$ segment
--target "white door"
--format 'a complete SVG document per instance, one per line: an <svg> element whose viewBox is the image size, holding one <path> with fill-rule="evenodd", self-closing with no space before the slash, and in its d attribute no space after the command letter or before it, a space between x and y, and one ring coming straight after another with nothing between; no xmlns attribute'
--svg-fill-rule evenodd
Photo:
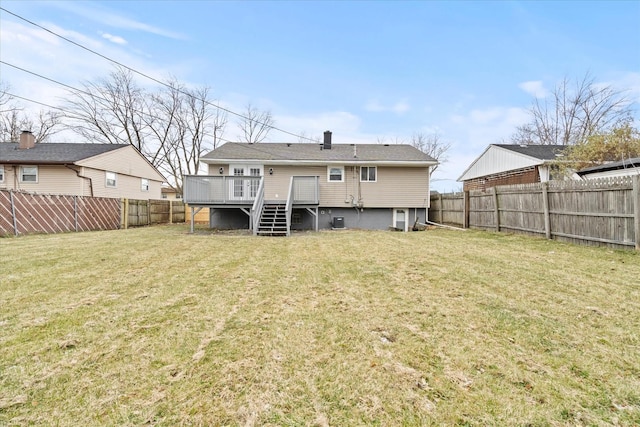
<svg viewBox="0 0 640 427"><path fill-rule="evenodd" d="M394 216L393 220L395 229L396 228L404 231L408 231L408 209L394 209Z"/></svg>
<svg viewBox="0 0 640 427"><path fill-rule="evenodd" d="M231 165L230 170L233 176L230 180L229 185L229 192L231 200L252 200L256 197L259 186L259 180L255 179L244 179L240 177L246 176L259 177L262 175L262 166Z"/></svg>

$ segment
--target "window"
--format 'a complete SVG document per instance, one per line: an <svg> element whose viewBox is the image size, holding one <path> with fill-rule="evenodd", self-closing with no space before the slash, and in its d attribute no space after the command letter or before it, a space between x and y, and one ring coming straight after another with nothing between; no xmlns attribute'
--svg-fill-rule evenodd
<svg viewBox="0 0 640 427"><path fill-rule="evenodd" d="M117 185L117 176L115 172L111 172L107 171L106 174L106 187L110 187L115 188Z"/></svg>
<svg viewBox="0 0 640 427"><path fill-rule="evenodd" d="M1 166L0 164L0 182L4 182L4 166Z"/></svg>
<svg viewBox="0 0 640 427"><path fill-rule="evenodd" d="M141 178L141 191L145 192L149 191L149 180L144 178Z"/></svg>
<svg viewBox="0 0 640 427"><path fill-rule="evenodd" d="M328 181L333 182L343 182L344 172L344 167L329 167L328 170Z"/></svg>
<svg viewBox="0 0 640 427"><path fill-rule="evenodd" d="M180 194L176 193L176 199L182 199L182 194Z"/></svg>
<svg viewBox="0 0 640 427"><path fill-rule="evenodd" d="M168 198L166 193L162 193L161 196L162 199L166 199Z"/></svg>
<svg viewBox="0 0 640 427"><path fill-rule="evenodd" d="M20 181L23 182L38 182L38 167L36 166L21 166L20 171Z"/></svg>
<svg viewBox="0 0 640 427"><path fill-rule="evenodd" d="M377 168L375 167L361 167L360 169L361 175L360 173L361 177L360 177L362 182L376 182L377 178Z"/></svg>

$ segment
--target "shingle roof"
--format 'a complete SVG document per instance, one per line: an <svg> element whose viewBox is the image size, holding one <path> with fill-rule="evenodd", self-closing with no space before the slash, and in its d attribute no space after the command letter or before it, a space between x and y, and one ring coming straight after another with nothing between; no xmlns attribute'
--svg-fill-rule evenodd
<svg viewBox="0 0 640 427"><path fill-rule="evenodd" d="M622 161L612 162L583 169L577 172L578 175L582 175L595 172L602 172L621 169L632 168L640 167L640 157L627 159Z"/></svg>
<svg viewBox="0 0 640 427"><path fill-rule="evenodd" d="M349 162L374 162L378 161L401 162L428 162L435 163L436 160L410 145L394 144L332 144L331 149L323 149L323 144L291 143L265 143L255 144L230 142L221 146L202 157L203 160L240 160L289 161L295 160L304 161Z"/></svg>
<svg viewBox="0 0 640 427"><path fill-rule="evenodd" d="M568 146L562 145L529 145L507 144L492 144L494 145L517 153L527 155L542 160L554 160L566 150Z"/></svg>
<svg viewBox="0 0 640 427"><path fill-rule="evenodd" d="M27 149L18 149L18 143L0 143L0 163L50 164L68 164L127 146L123 144L97 144L75 143L37 143L33 148Z"/></svg>

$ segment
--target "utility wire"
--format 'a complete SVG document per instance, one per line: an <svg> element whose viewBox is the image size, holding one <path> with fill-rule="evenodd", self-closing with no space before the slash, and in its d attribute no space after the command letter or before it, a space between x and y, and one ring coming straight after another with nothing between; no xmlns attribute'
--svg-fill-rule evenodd
<svg viewBox="0 0 640 427"><path fill-rule="evenodd" d="M82 89L79 89L61 82L42 75L7 62L0 60L0 64L3 64L23 72L30 74L34 76L64 87L75 92L84 94L88 96L92 99L98 99L102 101L110 102L111 100L108 99ZM53 106L27 98L5 92L9 95L30 102L43 105L44 106L62 111L69 117L78 119L81 118L77 113L63 109L64 108ZM132 109L131 111L141 115L143 115L153 119L162 120L165 119L143 111ZM217 139L224 142L233 142L218 136Z"/></svg>
<svg viewBox="0 0 640 427"><path fill-rule="evenodd" d="M45 31L65 41L115 64L132 72L173 90L175 90L184 95L197 98L190 94L172 86L158 79L115 60L72 40L61 35L53 31L30 20L8 10L1 6L0 7L1 10L19 19ZM312 138L296 134L251 118L203 99L198 99L209 105L243 119L251 121L288 135L293 136L300 139L304 139L315 142Z"/></svg>

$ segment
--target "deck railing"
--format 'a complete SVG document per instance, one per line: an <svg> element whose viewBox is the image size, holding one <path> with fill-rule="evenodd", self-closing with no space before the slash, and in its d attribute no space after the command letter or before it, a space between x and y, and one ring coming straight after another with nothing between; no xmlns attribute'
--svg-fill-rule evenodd
<svg viewBox="0 0 640 427"><path fill-rule="evenodd" d="M252 204L257 197L262 177L256 176L225 176L185 175L183 182L183 196L184 202L192 205L205 204Z"/></svg>
<svg viewBox="0 0 640 427"><path fill-rule="evenodd" d="M319 176L294 176L292 179L292 184L290 187L293 204L319 204Z"/></svg>
<svg viewBox="0 0 640 427"><path fill-rule="evenodd" d="M259 186L258 191L251 210L251 224L252 230L254 235L257 235L259 226L260 219L264 202L264 180L261 180Z"/></svg>

